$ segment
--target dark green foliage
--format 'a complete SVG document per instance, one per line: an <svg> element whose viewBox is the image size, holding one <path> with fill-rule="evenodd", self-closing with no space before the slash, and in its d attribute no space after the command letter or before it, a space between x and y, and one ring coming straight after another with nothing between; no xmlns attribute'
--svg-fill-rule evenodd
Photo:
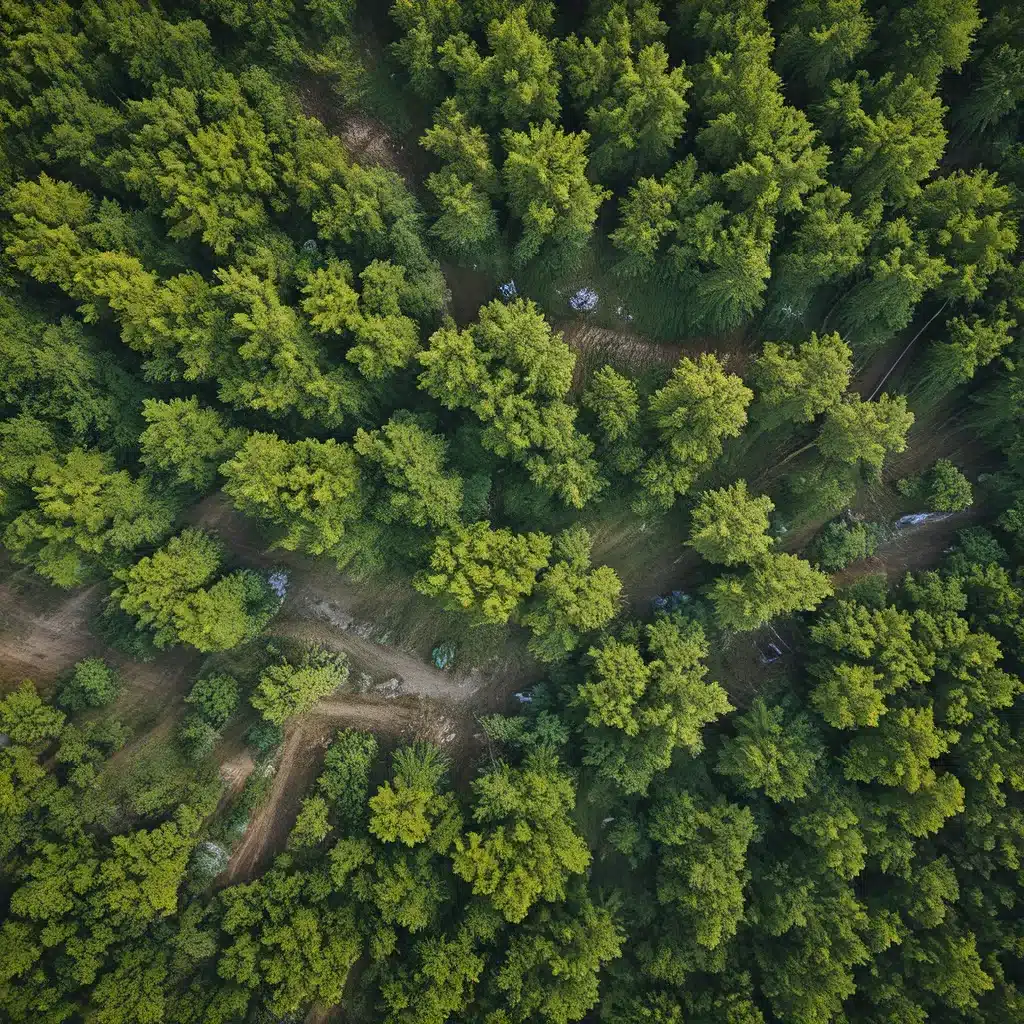
<svg viewBox="0 0 1024 1024"><path fill-rule="evenodd" d="M970 483L960 470L949 460L940 458L930 470L916 477L906 478L897 482L897 488L904 497L916 501L922 502L928 511L943 512L952 512L963 511L971 506L973 499L973 493Z"/></svg>
<svg viewBox="0 0 1024 1024"><path fill-rule="evenodd" d="M838 571L853 563L869 557L873 554L878 544L879 534L877 525L856 520L852 521L838 520L828 524L814 541L812 548L812 556L821 568L827 571Z"/></svg>

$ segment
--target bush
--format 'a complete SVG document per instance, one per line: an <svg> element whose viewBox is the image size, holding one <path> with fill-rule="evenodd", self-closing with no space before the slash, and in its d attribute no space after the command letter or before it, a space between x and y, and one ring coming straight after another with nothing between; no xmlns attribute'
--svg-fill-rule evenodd
<svg viewBox="0 0 1024 1024"><path fill-rule="evenodd" d="M237 682L232 676L225 674L215 674L199 680L195 683L186 699L186 703L191 704L201 718L215 729L221 729L235 712L239 702L239 687Z"/></svg>
<svg viewBox="0 0 1024 1024"><path fill-rule="evenodd" d="M179 739L193 759L200 760L212 752L213 748L220 736L219 731L199 714L194 713L187 715L178 731Z"/></svg>
<svg viewBox="0 0 1024 1024"><path fill-rule="evenodd" d="M897 482L897 489L904 497L925 503L927 511L942 512L953 512L962 511L970 507L973 501L973 491L970 483L964 475L950 460L940 458L930 470L917 476L905 478Z"/></svg>
<svg viewBox="0 0 1024 1024"><path fill-rule="evenodd" d="M873 554L877 547L879 536L879 528L874 524L867 524L860 522L847 523L841 519L828 524L818 536L812 545L811 556L823 570L837 571L854 562L863 560Z"/></svg>
<svg viewBox="0 0 1024 1024"><path fill-rule="evenodd" d="M281 744L283 740L283 730L281 726L263 719L250 727L246 734L246 743L255 750L260 757L265 757Z"/></svg>
<svg viewBox="0 0 1024 1024"><path fill-rule="evenodd" d="M111 703L117 698L121 685L121 681L116 673L101 658L90 658L77 663L71 676L60 687L56 703L65 711L72 712L88 708L102 707Z"/></svg>

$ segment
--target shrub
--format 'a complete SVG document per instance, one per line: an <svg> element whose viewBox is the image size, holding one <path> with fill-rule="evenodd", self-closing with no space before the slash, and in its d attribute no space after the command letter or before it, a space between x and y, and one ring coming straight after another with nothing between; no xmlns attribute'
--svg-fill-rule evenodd
<svg viewBox="0 0 1024 1024"><path fill-rule="evenodd" d="M879 528L874 524L866 524L861 522L847 523L841 519L828 524L815 540L812 549L812 559L817 562L822 569L829 571L837 571L854 562L862 560L873 554L877 547L879 536Z"/></svg>
<svg viewBox="0 0 1024 1024"><path fill-rule="evenodd" d="M66 711L72 712L87 708L101 707L112 703L119 693L121 682L116 673L101 658L90 658L77 663L71 676L61 685L56 703Z"/></svg>
<svg viewBox="0 0 1024 1024"><path fill-rule="evenodd" d="M973 491L970 483L964 475L950 460L940 458L930 470L917 476L905 478L897 482L897 490L905 497L923 502L928 511L943 512L953 512L962 511L970 507L973 501Z"/></svg>

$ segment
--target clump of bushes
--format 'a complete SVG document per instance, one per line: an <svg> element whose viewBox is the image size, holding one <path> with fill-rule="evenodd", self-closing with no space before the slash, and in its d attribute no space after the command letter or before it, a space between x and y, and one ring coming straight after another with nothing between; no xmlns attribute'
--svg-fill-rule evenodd
<svg viewBox="0 0 1024 1024"><path fill-rule="evenodd" d="M207 756L220 736L220 731L237 709L240 697L238 683L232 676L225 674L214 674L201 679L195 683L185 701L193 708L186 717L179 731L179 737L192 756L198 758Z"/></svg>
<svg viewBox="0 0 1024 1024"><path fill-rule="evenodd" d="M962 511L970 507L973 501L973 493L971 485L967 478L950 460L940 458L930 470L915 476L904 478L897 482L896 487L900 494L909 499L922 502L928 512L955 512Z"/></svg>
<svg viewBox="0 0 1024 1024"><path fill-rule="evenodd" d="M121 681L117 673L100 658L90 658L77 663L71 675L60 685L56 702L64 711L73 712L89 708L103 707L113 702L117 697L121 687Z"/></svg>
<svg viewBox="0 0 1024 1024"><path fill-rule="evenodd" d="M838 571L853 563L871 556L876 550L880 537L879 527L875 524L857 521L837 520L828 524L816 538L811 550L811 558L823 569L829 571Z"/></svg>

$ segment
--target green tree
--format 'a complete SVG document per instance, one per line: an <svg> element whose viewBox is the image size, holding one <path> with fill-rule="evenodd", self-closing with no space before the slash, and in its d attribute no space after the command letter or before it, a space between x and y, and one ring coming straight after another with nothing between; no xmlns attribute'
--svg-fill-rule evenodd
<svg viewBox="0 0 1024 1024"><path fill-rule="evenodd" d="M443 437L429 431L414 414L401 410L379 429L374 431L358 430L353 441L354 451L376 469L369 481L378 485L380 497L371 507L374 515L384 523L409 523L415 526L440 529L454 526L458 522L463 500L463 481L457 474L446 470L447 443Z"/></svg>
<svg viewBox="0 0 1024 1024"><path fill-rule="evenodd" d="M684 356L676 366L668 383L653 395L649 404L650 417L659 435L661 447L639 471L638 480L647 500L660 511L670 508L677 494L685 493L699 474L722 453L722 438L738 436L747 420L746 408L753 396L739 376L727 374L715 355L704 354L695 362Z"/></svg>
<svg viewBox="0 0 1024 1024"><path fill-rule="evenodd" d="M778 65L787 75L799 78L815 93L822 93L830 81L843 75L853 62L870 44L873 21L864 8L863 0L803 0L781 12L784 26L779 38Z"/></svg>
<svg viewBox="0 0 1024 1024"><path fill-rule="evenodd" d="M343 656L314 645L306 649L296 663L286 658L264 671L249 701L270 723L280 725L290 718L307 710L321 698L327 696L346 682L349 672L347 662Z"/></svg>
<svg viewBox="0 0 1024 1024"><path fill-rule="evenodd" d="M583 839L574 829L570 815L575 803L574 785L550 750L540 749L529 753L519 769L500 762L471 783L475 800L472 817L481 831L471 831L456 843L452 861L456 875L472 885L474 894L486 896L509 922L519 923L539 899L552 903L564 901L569 877L586 872L591 856Z"/></svg>
<svg viewBox="0 0 1024 1024"><path fill-rule="evenodd" d="M884 50L889 59L900 60L903 73L915 75L921 82L934 83L946 68L959 71L969 55L974 37L982 22L978 0L924 0L911 6L882 6L879 11L879 21L887 26L884 42Z"/></svg>
<svg viewBox="0 0 1024 1024"><path fill-rule="evenodd" d="M732 708L720 684L706 680L709 649L703 630L697 622L677 616L661 617L644 629L645 653L634 643L612 637L587 652L593 666L576 690L573 701L586 711L584 762L597 767L598 772L628 793L645 793L655 775L670 768L674 751L680 747L695 756L703 749L702 729Z"/></svg>
<svg viewBox="0 0 1024 1024"><path fill-rule="evenodd" d="M814 777L825 754L825 750L806 715L791 715L782 706L768 706L762 698L757 698L748 711L737 718L737 735L726 740L720 751L716 767L717 772L734 777L744 789L763 791L772 802L801 800L813 786Z"/></svg>
<svg viewBox="0 0 1024 1024"><path fill-rule="evenodd" d="M123 611L137 619L137 628L152 630L155 646L163 647L179 642L188 643L205 653L229 649L253 637L263 628L271 613L271 601L267 586L259 575L245 569L215 580L221 561L221 548L215 540L200 530L188 528L150 556L115 574L122 584L111 595Z"/></svg>
<svg viewBox="0 0 1024 1024"><path fill-rule="evenodd" d="M740 480L726 488L702 492L692 513L690 535L686 543L695 549L708 561L731 565L754 561L760 556L767 554L774 540L768 535L770 525L769 515L775 506L767 496L749 496L745 480Z"/></svg>
<svg viewBox="0 0 1024 1024"><path fill-rule="evenodd" d="M341 999L349 970L361 954L362 946L354 905L335 907L326 901L323 884L317 885L315 875L289 870L289 858L283 858L257 882L228 887L222 896L224 911L221 927L229 937L218 957L217 970L220 977L245 989L265 991L270 1012L278 1016L292 1013L316 999L332 1005Z"/></svg>
<svg viewBox="0 0 1024 1024"><path fill-rule="evenodd" d="M393 780L385 781L369 801L370 815L368 830L383 843L400 843L410 848L428 841L437 852L446 853L461 829L461 819L452 794L439 792L450 762L436 746L420 743L401 748L393 756Z"/></svg>
<svg viewBox="0 0 1024 1024"><path fill-rule="evenodd" d="M671 786L661 793L652 806L649 827L650 836L661 844L656 880L658 902L670 908L684 931L686 947L665 952L666 957L692 958L691 943L713 952L735 934L744 909L744 889L750 875L746 867L746 851L758 832L749 808L727 803L724 799L707 800Z"/></svg>
<svg viewBox="0 0 1024 1024"><path fill-rule="evenodd" d="M877 547L879 538L879 528L874 524L868 524L858 521L850 522L838 520L828 524L817 537L812 546L813 559L822 569L832 572L839 571L852 563L860 561L871 556Z"/></svg>
<svg viewBox="0 0 1024 1024"><path fill-rule="evenodd" d="M326 754L322 773L317 780L317 788L329 803L333 811L347 829L353 829L364 818L369 792L370 773L376 761L379 743L373 734L347 729L336 734Z"/></svg>
<svg viewBox="0 0 1024 1024"><path fill-rule="evenodd" d="M928 394L945 393L973 379L978 369L989 364L1012 343L1016 321L1008 316L1005 305L1000 305L991 316L956 317L946 322L947 338L930 344L922 372L921 388Z"/></svg>
<svg viewBox="0 0 1024 1024"><path fill-rule="evenodd" d="M167 473L175 482L205 493L216 482L218 465L237 451L244 441L246 432L242 429L229 427L218 411L200 405L195 396L187 399L172 399L166 402L148 398L143 402L142 415L148 425L139 438L142 461L150 470Z"/></svg>
<svg viewBox="0 0 1024 1024"><path fill-rule="evenodd" d="M527 11L521 7L511 7L503 18L490 21L485 28L490 54L482 58L473 40L464 34L452 35L439 46L439 65L454 79L456 96L467 111L479 113L482 119L498 125L522 126L547 119L558 119L560 108L558 97L559 74L555 52L549 40L531 27Z"/></svg>
<svg viewBox="0 0 1024 1024"><path fill-rule="evenodd" d="M567 133L549 120L540 125L532 124L526 132L504 131L503 139L507 155L502 171L510 213L520 222L520 232L513 256L518 264L525 264L535 257L547 240L558 248L577 249L585 245L592 231L600 205L611 194L586 178L588 132Z"/></svg>
<svg viewBox="0 0 1024 1024"><path fill-rule="evenodd" d="M41 700L33 683L25 679L18 689L11 691L0 702L0 731L7 735L12 743L28 747L38 747L59 736L67 717L60 711L50 707Z"/></svg>
<svg viewBox="0 0 1024 1024"><path fill-rule="evenodd" d="M293 849L301 849L318 845L326 838L330 831L327 803L322 796L314 795L304 799L299 813L288 837L288 848Z"/></svg>
<svg viewBox="0 0 1024 1024"><path fill-rule="evenodd" d="M827 575L815 569L806 561L792 554L767 554L753 564L746 576L722 576L709 591L718 623L725 629L744 631L755 629L775 617L801 610L812 610L832 594L832 586Z"/></svg>
<svg viewBox="0 0 1024 1024"><path fill-rule="evenodd" d="M596 416L606 441L613 442L628 436L638 419L640 410L639 393L635 382L619 373L610 366L605 365L592 374L582 398L582 404Z"/></svg>
<svg viewBox="0 0 1024 1024"><path fill-rule="evenodd" d="M752 414L770 422L810 422L822 413L830 411L838 405L849 384L853 361L850 349L836 332L819 337L813 331L808 340L798 345L767 343L753 364L750 379L758 399Z"/></svg>
<svg viewBox="0 0 1024 1024"><path fill-rule="evenodd" d="M237 710L240 697L239 684L230 674L212 674L202 678L194 684L185 700L200 715L216 729L223 727Z"/></svg>
<svg viewBox="0 0 1024 1024"><path fill-rule="evenodd" d="M591 556L593 541L585 527L575 526L564 530L553 539L552 562L541 577L535 589L531 605L520 621L534 632L529 644L531 652L542 661L556 661L567 656L579 645L582 634L602 628L615 616L622 585L615 570L608 566L592 567Z"/></svg>
<svg viewBox="0 0 1024 1024"><path fill-rule="evenodd" d="M864 204L876 196L893 205L901 205L917 193L921 182L937 168L946 144L946 134L943 124L944 107L939 97L912 75L901 76L889 71L872 83L863 71L849 81L834 80L830 85L830 95L820 109L825 136L834 152L841 155L837 162L838 183Z"/></svg>
<svg viewBox="0 0 1024 1024"><path fill-rule="evenodd" d="M522 600L533 592L539 573L547 567L552 548L551 538L541 533L515 534L506 529L493 530L487 520L464 526L458 525L448 534L435 538L429 566L415 577L414 585L421 593L434 597L445 597L448 608L465 610L479 621L500 624L508 621Z"/></svg>
<svg viewBox="0 0 1024 1024"><path fill-rule="evenodd" d="M867 350L879 347L909 325L918 304L928 291L939 288L949 271L948 265L940 258L930 254L922 234L914 231L904 217L889 222L877 233L867 262L868 276L856 284L840 303L839 316L843 334L855 345Z"/></svg>
<svg viewBox="0 0 1024 1024"><path fill-rule="evenodd" d="M937 293L946 298L973 303L982 297L992 276L1008 268L1019 241L1015 221L1010 213L1012 198L1011 190L1000 183L996 173L980 169L969 171L956 171L927 183L910 208L932 254L944 261L950 269Z"/></svg>
<svg viewBox="0 0 1024 1024"><path fill-rule="evenodd" d="M879 472L887 453L905 451L907 434L914 421L914 415L907 410L905 397L882 394L876 402L863 402L858 395L853 394L829 413L817 441L818 449L826 459L852 465L863 463L873 471Z"/></svg>
<svg viewBox="0 0 1024 1024"><path fill-rule="evenodd" d="M598 1002L598 978L603 965L619 957L624 937L609 910L594 904L584 891L564 904L536 907L512 936L507 951L493 975L494 1003L508 1011L508 1020L518 1022L537 1021L565 1024L583 1019Z"/></svg>
<svg viewBox="0 0 1024 1024"><path fill-rule="evenodd" d="M969 481L959 469L948 459L939 459L929 471L916 477L905 478L897 482L897 488L905 497L923 501L929 511L948 512L962 511L970 507L973 501L973 492Z"/></svg>
<svg viewBox="0 0 1024 1024"><path fill-rule="evenodd" d="M948 750L958 737L956 732L940 728L936 725L931 704L926 707L893 709L883 716L877 729L856 734L843 758L844 772L846 779L868 783L876 781L886 786L899 787L913 794L923 787L929 788L936 782L936 774L930 763Z"/></svg>
<svg viewBox="0 0 1024 1024"><path fill-rule="evenodd" d="M8 526L2 540L17 561L32 565L38 573L58 585L70 588L84 583L97 567L114 567L123 557L144 544L156 542L170 531L173 513L170 503L153 493L146 477L135 479L125 470L115 470L113 459L105 453L75 448L62 458L41 461L34 472L34 506L16 517Z"/></svg>
<svg viewBox="0 0 1024 1024"><path fill-rule="evenodd" d="M290 443L273 434L256 432L250 435L232 459L221 466L226 492L238 508L247 513L268 520L283 532L277 544L289 550L300 549L312 554L328 554L343 563L351 558L357 543L350 530L362 517L365 502L357 459L353 449L332 439L322 442L309 438Z"/></svg>
<svg viewBox="0 0 1024 1024"><path fill-rule="evenodd" d="M73 712L87 708L107 706L116 699L120 691L122 683L118 674L101 658L88 658L77 663L72 674L60 685L57 701L60 707L69 712Z"/></svg>

